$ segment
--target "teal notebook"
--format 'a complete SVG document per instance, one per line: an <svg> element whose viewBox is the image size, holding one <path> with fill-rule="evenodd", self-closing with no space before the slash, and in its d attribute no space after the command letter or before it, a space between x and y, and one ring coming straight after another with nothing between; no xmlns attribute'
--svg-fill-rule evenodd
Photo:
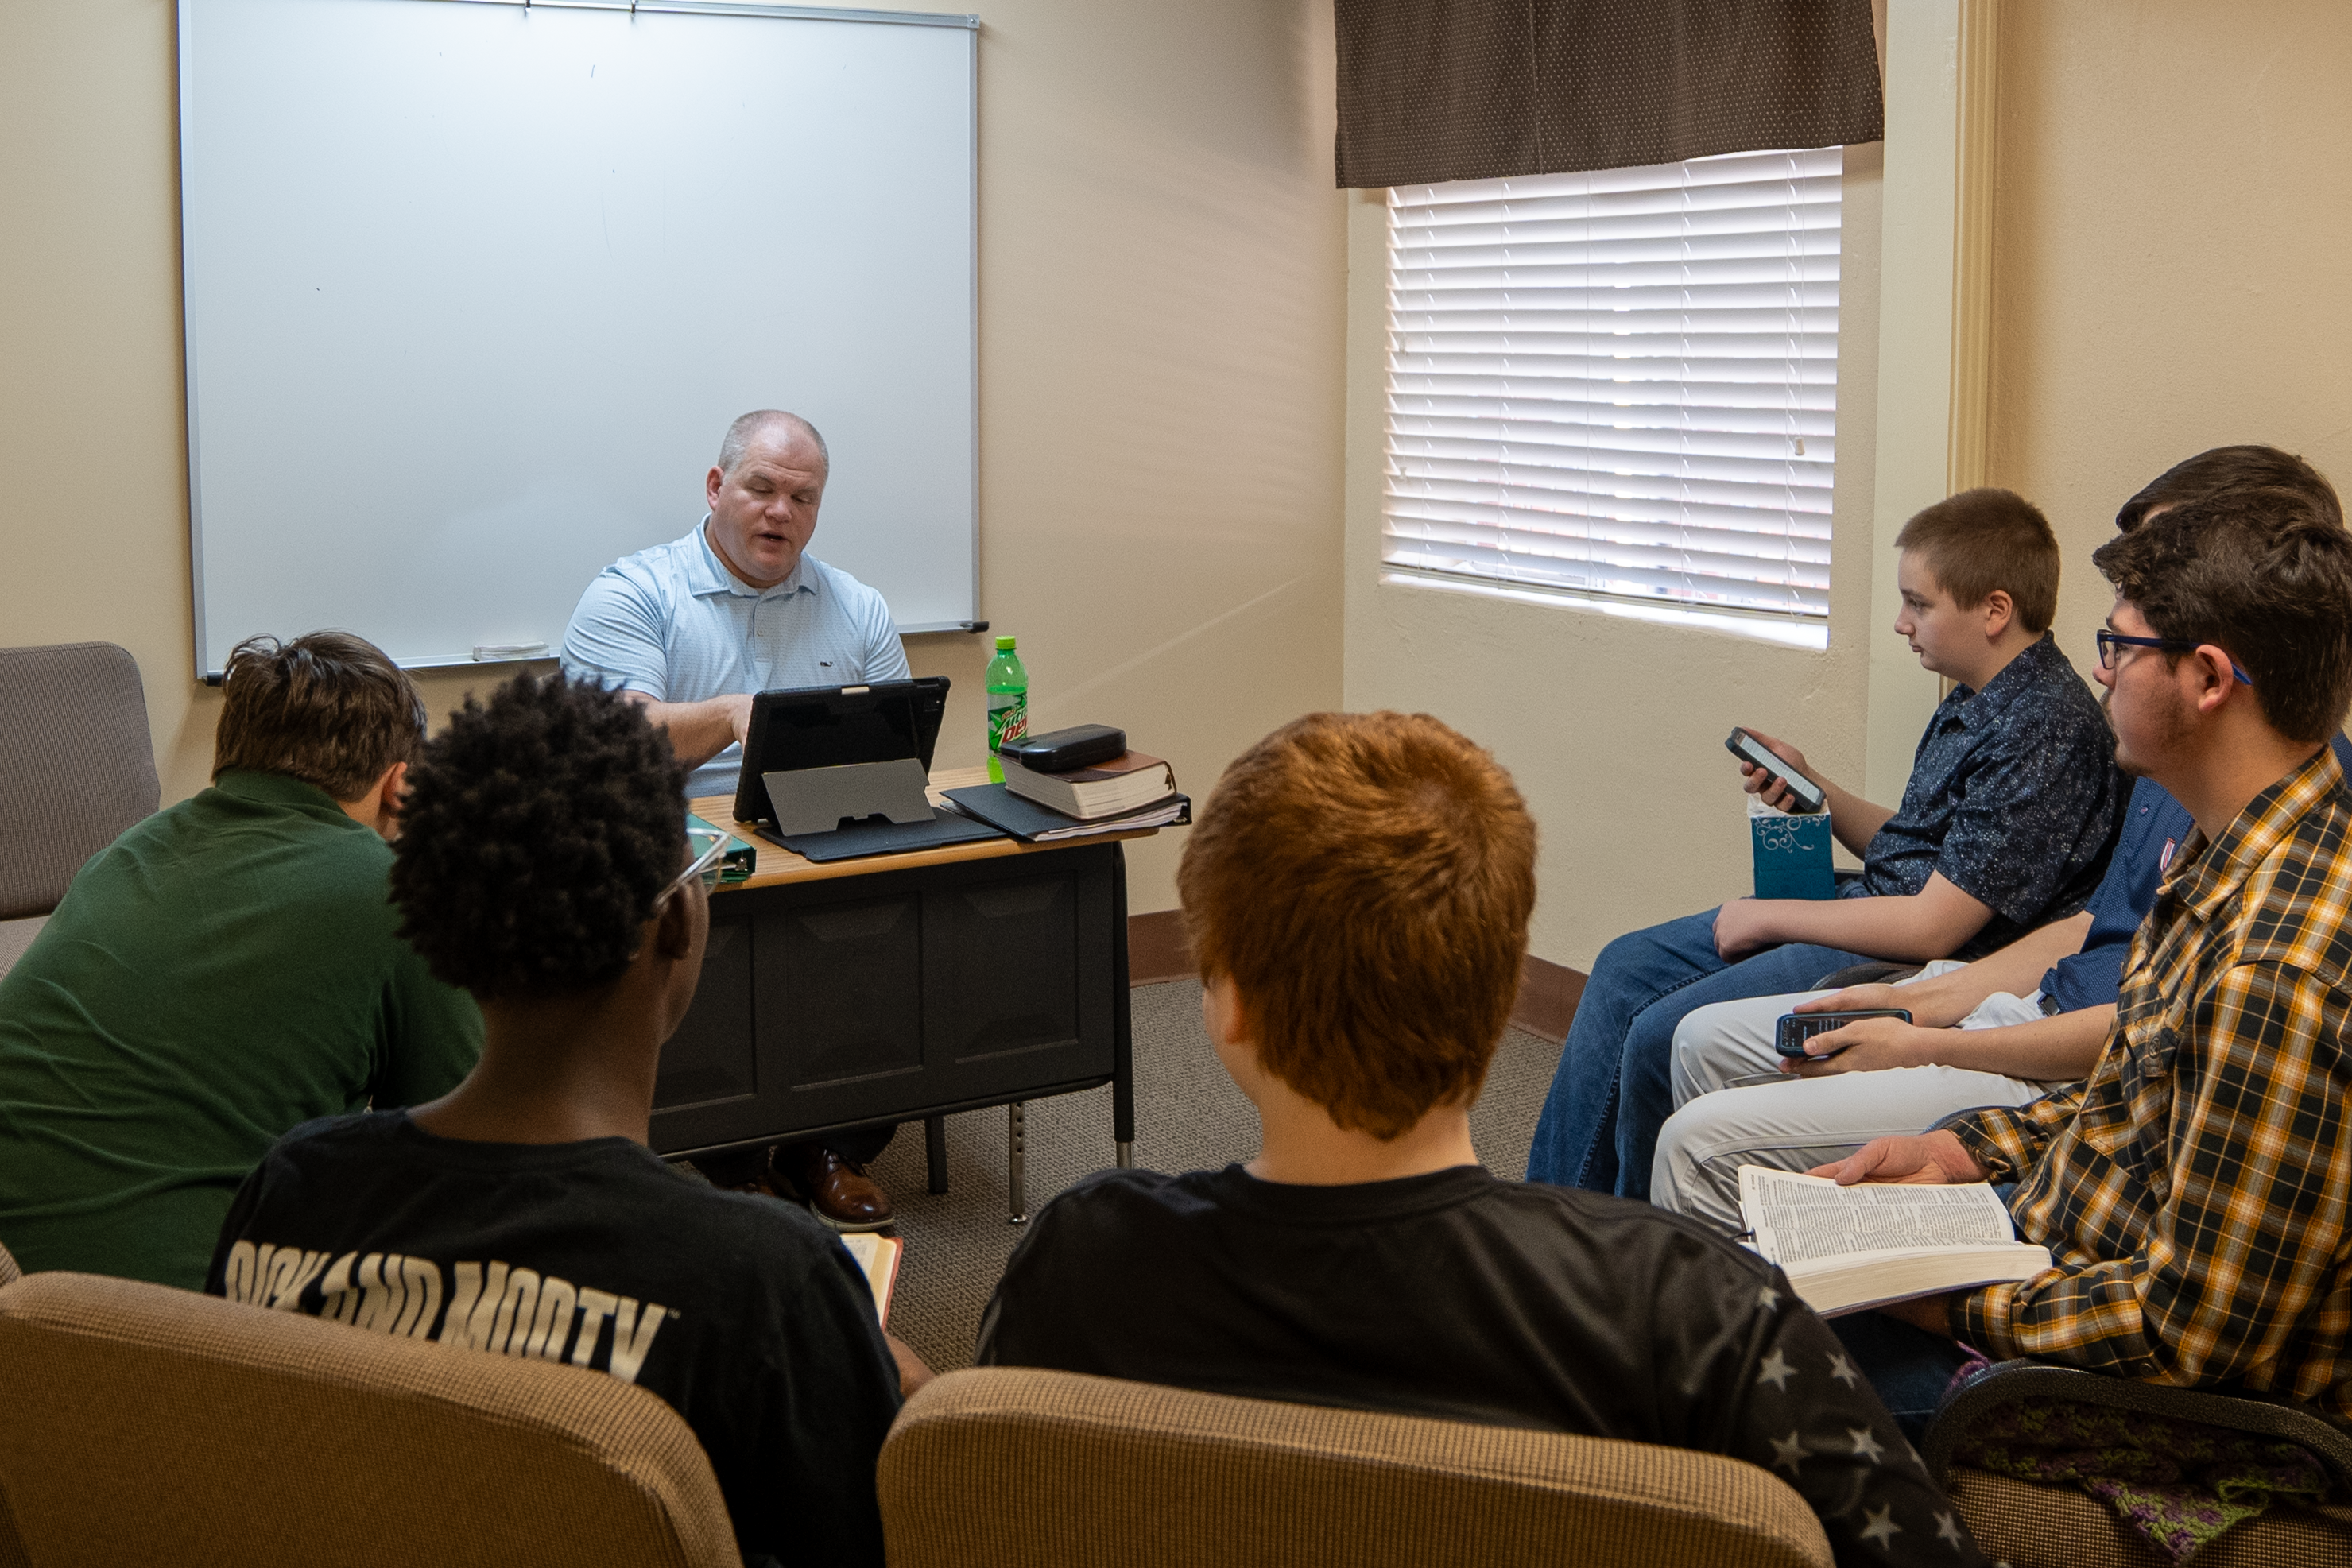
<svg viewBox="0 0 2352 1568"><path fill-rule="evenodd" d="M1757 804L1751 797L1749 818L1753 848L1755 897L1823 900L1835 897L1832 849L1832 822L1827 811L1805 815L1785 814Z"/></svg>

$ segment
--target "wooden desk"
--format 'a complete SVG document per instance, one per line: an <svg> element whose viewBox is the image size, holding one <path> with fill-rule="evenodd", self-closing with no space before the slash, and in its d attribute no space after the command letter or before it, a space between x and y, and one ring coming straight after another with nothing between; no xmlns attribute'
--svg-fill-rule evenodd
<svg viewBox="0 0 2352 1568"><path fill-rule="evenodd" d="M1123 841L1150 829L1044 845L998 839L845 862L813 863L731 821L731 797L707 797L689 808L756 848L755 874L713 893L710 937L695 1003L661 1057L651 1129L652 1146L668 1156L708 1152L914 1120L926 1122L931 1190L945 1191L943 1115L1002 1103L1011 1107L1013 1213L1022 1215L1022 1102L1112 1083L1115 1157L1130 1166L1134 1132ZM984 769L943 771L932 780L935 803L942 789L985 781Z"/></svg>

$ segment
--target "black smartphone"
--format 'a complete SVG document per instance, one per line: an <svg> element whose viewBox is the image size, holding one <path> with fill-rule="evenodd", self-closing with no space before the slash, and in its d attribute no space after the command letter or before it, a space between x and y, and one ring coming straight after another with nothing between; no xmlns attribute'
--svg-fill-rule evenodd
<svg viewBox="0 0 2352 1568"><path fill-rule="evenodd" d="M1850 1023L1867 1019L1892 1018L1909 1024L1913 1015L1906 1009L1883 1009L1782 1015L1778 1021L1775 1048L1782 1057L1805 1058L1804 1041L1814 1036L1839 1029Z"/></svg>
<svg viewBox="0 0 2352 1568"><path fill-rule="evenodd" d="M1826 795L1816 783L1791 770L1788 764L1743 728L1735 727L1726 742L1727 748L1734 755L1764 769L1769 775L1786 782L1795 798L1793 804L1784 809L1794 814L1810 814L1822 810L1826 803Z"/></svg>

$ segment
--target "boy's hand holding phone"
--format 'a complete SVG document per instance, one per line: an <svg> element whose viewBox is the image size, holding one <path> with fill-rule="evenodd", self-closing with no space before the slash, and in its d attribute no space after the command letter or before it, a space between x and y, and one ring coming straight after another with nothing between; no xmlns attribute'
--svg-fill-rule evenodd
<svg viewBox="0 0 2352 1568"><path fill-rule="evenodd" d="M1725 745L1740 760L1744 792L1759 796L1768 807L1794 813L1808 814L1824 810L1827 796L1810 777L1810 768L1801 750L1761 733L1735 727Z"/></svg>

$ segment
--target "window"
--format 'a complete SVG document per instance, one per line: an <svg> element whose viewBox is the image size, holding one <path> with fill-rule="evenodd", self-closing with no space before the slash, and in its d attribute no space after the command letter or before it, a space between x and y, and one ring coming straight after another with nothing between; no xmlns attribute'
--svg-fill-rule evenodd
<svg viewBox="0 0 2352 1568"><path fill-rule="evenodd" d="M1735 626L1778 640L1825 647L1834 440L1842 149L1731 154L1651 167L1398 188L1390 192L1390 311L1382 558L1395 578Z"/></svg>

